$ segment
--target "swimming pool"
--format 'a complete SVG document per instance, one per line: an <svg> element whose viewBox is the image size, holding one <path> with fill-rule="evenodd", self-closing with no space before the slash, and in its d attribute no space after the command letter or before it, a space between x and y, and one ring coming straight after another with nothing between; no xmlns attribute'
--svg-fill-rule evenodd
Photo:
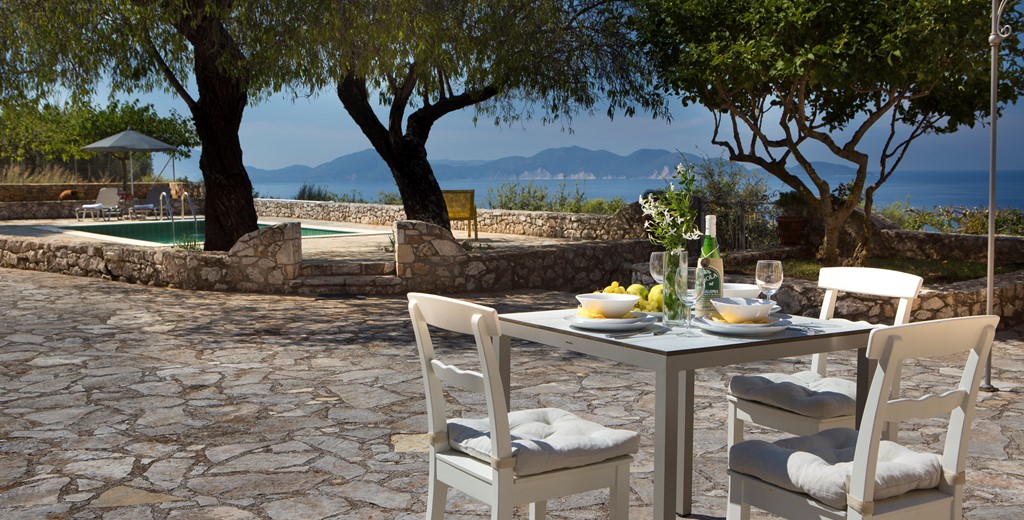
<svg viewBox="0 0 1024 520"><path fill-rule="evenodd" d="M55 226L60 229L85 233L101 235L123 239L167 245L184 242L203 242L205 238L205 220L177 220L173 221L126 222ZM358 231L324 227L309 227L301 225L301 234L302 238L317 237L336 237L349 235L364 234ZM258 223L259 228L263 228L273 225L272 223Z"/></svg>

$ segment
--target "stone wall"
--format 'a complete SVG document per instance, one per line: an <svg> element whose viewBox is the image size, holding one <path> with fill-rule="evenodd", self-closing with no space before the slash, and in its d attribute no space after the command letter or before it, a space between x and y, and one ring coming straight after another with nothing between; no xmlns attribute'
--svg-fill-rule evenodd
<svg viewBox="0 0 1024 520"><path fill-rule="evenodd" d="M67 189L75 192L76 200L83 201L95 201L100 188L107 187L121 188L123 184L111 183L63 183L61 184L0 184L0 202L22 202L45 201L57 201L60 194ZM144 198L149 188L155 186L168 186L169 182L134 182L136 198Z"/></svg>
<svg viewBox="0 0 1024 520"><path fill-rule="evenodd" d="M902 258L940 258L952 261L966 260L983 262L987 260L988 244L988 237L984 235L972 235L899 230L881 230L882 241L876 249L878 256ZM1024 263L1024 237L1004 235L996 235L996 253L995 258L998 265L1017 263Z"/></svg>
<svg viewBox="0 0 1024 520"><path fill-rule="evenodd" d="M5 267L54 272L78 276L96 277L132 283L199 290L270 292L287 292L291 281L298 277L301 265L301 231L297 222L267 227L246 235L228 252L208 252L179 249L126 246L103 242L89 243L68 242L57 239L36 239L0 237L0 266Z"/></svg>
<svg viewBox="0 0 1024 520"><path fill-rule="evenodd" d="M394 224L396 240L396 273L404 282L402 288L408 290L450 293L504 290L529 288L587 292L606 286L612 280L629 280L631 267L637 258L646 258L654 248L647 240L598 241L579 244L532 247L506 251L466 251L449 231L433 224L416 221L399 221Z"/></svg>
<svg viewBox="0 0 1024 520"><path fill-rule="evenodd" d="M92 203L94 200L37 201L11 202L0 202L0 220L58 219L76 218L75 211L84 204ZM205 198L191 198L192 206L197 215L205 214ZM174 203L176 207L181 208L179 203L176 199ZM180 215L180 209L175 213Z"/></svg>
<svg viewBox="0 0 1024 520"><path fill-rule="evenodd" d="M601 239L609 240L642 238L644 234L642 215L638 204L631 204L615 216L565 213L478 209L478 224L481 232L582 240ZM272 199L256 199L256 211L261 216L332 221L389 226L397 221L406 219L402 206L391 205L301 201ZM452 225L453 232L466 232L466 222L457 222Z"/></svg>

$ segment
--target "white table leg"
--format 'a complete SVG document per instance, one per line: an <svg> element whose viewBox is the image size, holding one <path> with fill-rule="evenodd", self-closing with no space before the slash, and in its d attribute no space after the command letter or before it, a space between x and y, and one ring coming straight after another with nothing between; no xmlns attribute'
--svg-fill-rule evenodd
<svg viewBox="0 0 1024 520"><path fill-rule="evenodd" d="M673 520L676 515L677 498L682 501L687 490L682 489L682 482L679 478L679 463L686 456L678 451L686 434L681 435L680 426L680 398L682 390L679 372L661 367L656 373L655 409L654 506L654 519L659 520Z"/></svg>
<svg viewBox="0 0 1024 520"><path fill-rule="evenodd" d="M681 406L678 418L678 436L677 470L678 474L676 507L675 511L680 515L690 515L692 511L693 453L694 411L694 396L695 374L693 370L687 370L680 373L682 377L679 387L679 401Z"/></svg>

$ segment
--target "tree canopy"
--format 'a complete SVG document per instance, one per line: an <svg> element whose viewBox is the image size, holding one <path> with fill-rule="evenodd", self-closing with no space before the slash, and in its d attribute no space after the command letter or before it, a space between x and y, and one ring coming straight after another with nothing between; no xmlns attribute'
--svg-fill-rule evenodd
<svg viewBox="0 0 1024 520"><path fill-rule="evenodd" d="M229 0L149 0L77 2L50 0L5 0L4 16L0 22L0 97L27 100L45 100L64 95L77 102L89 98L101 84L109 84L113 94L163 90L176 93L188 108L202 146L200 165L206 185L206 250L227 250L243 235L257 229L251 184L243 166L238 131L244 110L252 99L261 99L308 72L304 46L306 27L316 27L335 3L328 0L259 0L240 2Z"/></svg>
<svg viewBox="0 0 1024 520"><path fill-rule="evenodd" d="M685 102L703 105L714 113L716 127L711 141L727 150L730 159L759 166L786 183L817 209L826 229L820 255L829 263L837 262L839 229L863 197L869 213L873 192L894 173L914 140L924 134L952 132L964 126L972 126L986 118L989 104L988 36L991 22L988 4L969 0L916 0L907 2L818 0L642 0L643 15L634 20L650 57L657 65L661 84ZM1018 40L1006 40L999 96L1003 102L1016 102L1024 85L1024 52ZM824 149L855 167L846 198L833 198L833 188L816 170L808 155ZM866 138L873 129L880 133L882 146L871 151ZM1018 26L1022 13L1013 10L1004 21ZM809 184L786 168L795 165L805 172Z"/></svg>
<svg viewBox="0 0 1024 520"><path fill-rule="evenodd" d="M172 110L168 116L160 116L152 105L141 105L137 100L130 103L115 101L100 109L91 104L75 105L67 103L62 106L50 103L6 106L0 110L0 163L19 163L30 169L55 164L73 168L78 159L88 159L95 156L94 152L82 151L83 146L127 129L133 129L179 148L174 156L186 158L191 156L191 148L200 144L191 122ZM140 167L146 161L138 161Z"/></svg>
<svg viewBox="0 0 1024 520"><path fill-rule="evenodd" d="M426 144L433 124L447 114L471 108L476 117L501 125L536 116L546 123L569 122L578 112L592 113L599 104L606 103L606 113L633 115L639 109L667 117L665 101L653 88L653 73L644 60L625 21L632 11L631 1L518 0L439 0L433 1L387 0L343 2L336 24L346 30L325 32L344 35L324 43L327 75L337 81L337 93L343 105L391 169L404 201L407 217L449 226L439 187L426 158ZM383 120L373 111L372 99L391 108Z"/></svg>

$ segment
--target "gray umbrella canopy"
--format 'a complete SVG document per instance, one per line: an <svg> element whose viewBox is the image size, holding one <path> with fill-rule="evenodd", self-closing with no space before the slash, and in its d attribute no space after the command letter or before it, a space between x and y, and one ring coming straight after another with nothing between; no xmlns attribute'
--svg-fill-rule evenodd
<svg viewBox="0 0 1024 520"><path fill-rule="evenodd" d="M177 147L168 144L143 134L131 130L127 130L82 147L82 150L89 151L124 152L128 154L129 164L131 161L130 152L170 152L177 151ZM131 182L131 194L134 199L134 189L133 166L130 164L128 169Z"/></svg>

